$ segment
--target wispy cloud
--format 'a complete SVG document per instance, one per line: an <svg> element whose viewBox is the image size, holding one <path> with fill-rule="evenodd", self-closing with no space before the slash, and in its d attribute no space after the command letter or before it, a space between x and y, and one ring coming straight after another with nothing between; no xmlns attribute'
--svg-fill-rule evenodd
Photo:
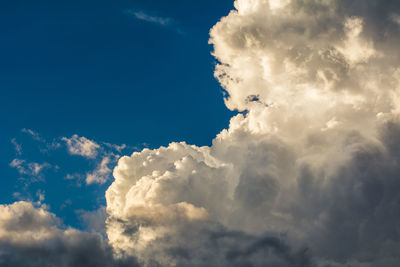
<svg viewBox="0 0 400 267"><path fill-rule="evenodd" d="M18 171L20 175L25 175L33 177L37 177L39 178L41 177L41 173L44 169L49 168L52 166L46 162L41 164L34 162L28 162L24 160L16 158L9 164L11 166L10 167L14 168Z"/></svg>
<svg viewBox="0 0 400 267"><path fill-rule="evenodd" d="M21 155L22 153L22 148L21 144L19 144L16 140L16 138L12 138L11 141L12 144L14 145L15 151L17 155Z"/></svg>
<svg viewBox="0 0 400 267"><path fill-rule="evenodd" d="M24 128L21 131L24 133L26 133L32 136L33 139L37 141L43 141L43 140L38 133L30 129Z"/></svg>
<svg viewBox="0 0 400 267"><path fill-rule="evenodd" d="M126 12L132 15L137 19L157 24L164 26L170 25L173 20L172 19L167 17L163 17L151 15L143 11L139 11L129 10Z"/></svg>
<svg viewBox="0 0 400 267"><path fill-rule="evenodd" d="M52 150L58 149L61 145L58 140L53 139L51 142L42 137L39 133L30 129L24 128L20 130L22 131L20 132L27 134L34 140L40 143L41 145L40 151L43 153L46 153ZM15 146L17 152L18 154L18 148L15 142L11 141Z"/></svg>
<svg viewBox="0 0 400 267"><path fill-rule="evenodd" d="M180 34L184 33L183 32L179 27L177 27L175 20L169 17L164 17L152 14L151 13L140 10L126 9L125 13L132 16L138 20L139 20L155 24L171 29Z"/></svg>

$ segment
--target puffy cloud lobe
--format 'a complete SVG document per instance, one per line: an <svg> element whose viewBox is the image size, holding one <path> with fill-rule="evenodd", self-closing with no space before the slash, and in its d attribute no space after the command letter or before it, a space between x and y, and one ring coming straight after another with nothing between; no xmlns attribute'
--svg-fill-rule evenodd
<svg viewBox="0 0 400 267"><path fill-rule="evenodd" d="M115 181L106 192L107 206L107 211L110 217L108 223L108 238L115 247L123 251L132 250L140 250L147 246L147 243L169 233L175 232L188 223L207 220L211 216L217 216L226 202L227 194L220 194L222 188L229 189L225 180L229 171L229 167L216 161L209 153L209 147L202 147L190 146L184 143L173 143L168 147L163 147L158 150L150 150L146 149L139 153L135 152L131 157L125 157L121 158L118 165L114 170ZM124 235L128 228L132 236ZM206 210L203 206L213 207Z"/></svg>
<svg viewBox="0 0 400 267"><path fill-rule="evenodd" d="M63 229L59 220L55 215L40 207L36 208L29 202L16 202L10 205L0 205L0 265L13 267L24 266L63 266L67 267L90 266L138 266L134 258L114 259L112 250L99 234L88 233L69 228Z"/></svg>
<svg viewBox="0 0 400 267"><path fill-rule="evenodd" d="M397 1L287 0L237 0L233 11L212 28L210 42L214 47L214 55L219 61L215 74L228 94L225 100L227 108L247 111L232 118L229 129L223 131L214 139L211 147L199 147L173 142L169 147L143 151L121 159L114 171L115 180L106 193L108 218L107 233L110 243L120 255L136 255L143 265L182 266L394 266L400 265L399 200L400 182L397 178L399 170L399 117L400 61L398 48L400 29L396 19L400 11L400 5Z"/></svg>

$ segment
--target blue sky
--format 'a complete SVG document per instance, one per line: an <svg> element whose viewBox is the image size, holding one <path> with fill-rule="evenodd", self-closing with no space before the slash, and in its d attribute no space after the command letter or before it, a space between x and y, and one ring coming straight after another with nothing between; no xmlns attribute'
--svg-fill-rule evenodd
<svg viewBox="0 0 400 267"><path fill-rule="evenodd" d="M66 145L60 138L77 134L98 143L125 144L129 147L119 154L128 154L144 147L152 148L167 144L172 141L184 141L198 145L209 145L216 134L226 127L232 114L223 104L222 89L213 76L215 60L211 55L211 47L208 43L210 28L232 8L232 1L218 1L3 1L0 11L0 83L1 148L0 160L2 183L0 190L0 203L10 203L19 199L30 199L36 201L40 191L46 196L44 202L67 223L78 227L76 209L92 210L104 204L104 192L110 181L102 185L78 186L76 180L66 180L65 176L72 173L84 175L97 167L101 158L91 159L68 153ZM11 163L15 159L24 160L26 165L30 163L45 164L37 181L31 181L31 176L19 172ZM16 145L21 147L21 152L16 151Z"/></svg>

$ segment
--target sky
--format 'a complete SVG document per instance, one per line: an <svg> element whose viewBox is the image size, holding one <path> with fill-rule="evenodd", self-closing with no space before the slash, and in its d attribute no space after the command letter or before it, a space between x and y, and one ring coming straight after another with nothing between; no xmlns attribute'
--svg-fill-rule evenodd
<svg viewBox="0 0 400 267"><path fill-rule="evenodd" d="M219 17L227 14L233 5L230 1L200 1L194 4L183 1L173 1L168 4L164 1L49 1L2 1L0 11L0 33L2 41L0 45L0 113L2 125L0 135L2 151L0 155L2 183L0 190L0 201L5 204L18 200L12 195L19 193L21 199L30 198L36 201L38 189L45 194L47 204L68 223L81 228L74 210L95 208L100 204L105 205L104 192L111 179L102 187L75 187L76 181L65 181L66 174L84 174L94 168L102 159L89 161L82 157L69 155L65 142L60 139L76 134L95 141L128 146L125 154L147 147L158 147L174 141L184 141L198 145L210 145L213 137L228 125L232 112L224 107L221 87L213 76L213 71L216 61L211 55L212 48L208 43L209 30ZM17 158L28 163L50 164L43 171L42 180L25 188L27 175L21 175L16 168L10 167L10 163ZM51 143L57 143L60 147L49 149L45 148ZM21 154L15 150L15 144L21 147ZM142 18L134 14L143 14ZM65 201L70 204L65 207Z"/></svg>
<svg viewBox="0 0 400 267"><path fill-rule="evenodd" d="M75 266L144 266L173 266L374 267L378 266L393 267L400 265L400 50L400 2L383 0L226 0L220 1L111 1L47 2L1 1L0 34L5 41L0 43L0 105L2 120L0 164L3 178L0 190L0 266Z"/></svg>

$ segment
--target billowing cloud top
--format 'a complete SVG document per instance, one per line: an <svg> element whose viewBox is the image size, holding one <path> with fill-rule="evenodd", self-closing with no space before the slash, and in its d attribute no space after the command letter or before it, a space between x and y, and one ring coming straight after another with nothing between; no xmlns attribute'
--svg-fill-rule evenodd
<svg viewBox="0 0 400 267"><path fill-rule="evenodd" d="M212 28L210 42L214 47L214 55L219 62L214 73L226 91L225 103L230 110L246 111L232 118L229 129L223 131L215 138L211 147L198 147L180 143L173 143L164 148L143 151L121 159L114 171L115 181L107 191L107 232L110 243L120 255L135 255L146 267L156 263L166 266L395 266L399 263L399 192L400 182L397 178L399 154L394 147L398 147L400 70L399 61L400 28L396 19L400 11L400 3L393 1L353 1L237 0L233 11Z"/></svg>
<svg viewBox="0 0 400 267"><path fill-rule="evenodd" d="M400 94L400 2L379 0L235 0L235 8L211 29L210 43L214 46L214 55L218 61L214 74L226 91L226 107L242 112L231 119L230 127L216 136L211 147L198 147L182 142L152 150L146 149L121 158L114 170L115 180L106 193L108 219L106 223L108 242L118 259L136 258L141 266L400 266L400 182L399 178L400 146L399 98Z"/></svg>

